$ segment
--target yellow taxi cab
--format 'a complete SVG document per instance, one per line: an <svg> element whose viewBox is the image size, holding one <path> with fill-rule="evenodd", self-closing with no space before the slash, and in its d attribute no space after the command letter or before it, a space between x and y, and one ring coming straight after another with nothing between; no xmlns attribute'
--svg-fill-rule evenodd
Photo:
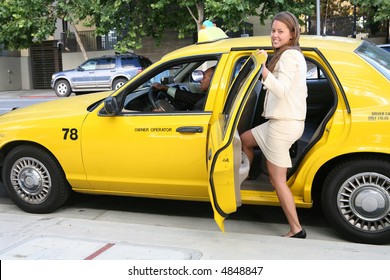
<svg viewBox="0 0 390 280"><path fill-rule="evenodd" d="M17 109L0 116L0 157L1 179L12 201L25 212L46 213L56 210L65 203L72 192L201 201L211 201L215 219L222 231L225 218L243 204L278 206L279 201L269 181L260 150L256 151L255 160L251 169L242 149L239 134L266 121L262 117L264 89L259 78L264 57L256 53L256 49L265 49L272 55L269 36L259 37L227 38L223 36L200 36L199 42L168 54L113 93L101 93L65 98ZM307 208L319 203L335 229L346 239L355 242L381 244L390 243L390 54L366 41L338 37L302 36L300 42L308 67L307 79L308 93L305 132L290 150L294 166L288 171L288 182L297 206ZM151 84L158 82L200 95L200 78L208 67L215 67L209 89L196 105L183 104L165 93L154 90ZM250 171L252 179L247 178Z"/></svg>

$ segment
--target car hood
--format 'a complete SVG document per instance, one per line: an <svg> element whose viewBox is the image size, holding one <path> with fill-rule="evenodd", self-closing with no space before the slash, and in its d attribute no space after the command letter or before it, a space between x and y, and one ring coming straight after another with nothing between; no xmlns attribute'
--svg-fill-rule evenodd
<svg viewBox="0 0 390 280"><path fill-rule="evenodd" d="M31 105L8 112L0 116L0 128L4 127L8 124L21 123L22 126L27 123L38 123L45 120L53 118L60 119L79 116L79 117L84 118L89 113L88 108L95 103L110 95L113 92L104 92L100 93L97 93L65 98L61 98L50 101L44 101L44 102Z"/></svg>

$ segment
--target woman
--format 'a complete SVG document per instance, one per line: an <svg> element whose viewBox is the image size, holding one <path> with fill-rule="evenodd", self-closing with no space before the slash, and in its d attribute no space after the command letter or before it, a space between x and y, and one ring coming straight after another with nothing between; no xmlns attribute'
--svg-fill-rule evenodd
<svg viewBox="0 0 390 280"><path fill-rule="evenodd" d="M306 76L306 63L299 45L300 28L297 18L289 12L281 12L272 19L271 40L274 54L268 65L264 63L262 71L262 82L267 90L265 98L263 116L269 121L243 133L241 137L244 152L252 163L254 155L253 148L259 146L265 157L270 181L275 190L290 227L290 231L283 236L297 238L306 238L306 232L301 226L299 221L293 196L287 184L287 168L292 166L289 150L293 143L300 138L303 132L306 113L306 99L307 95ZM260 50L258 54L263 54L267 57L267 51Z"/></svg>

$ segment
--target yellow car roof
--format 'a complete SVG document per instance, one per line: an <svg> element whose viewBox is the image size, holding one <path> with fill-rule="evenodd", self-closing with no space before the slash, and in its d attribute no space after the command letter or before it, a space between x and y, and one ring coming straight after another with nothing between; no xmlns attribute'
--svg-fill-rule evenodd
<svg viewBox="0 0 390 280"><path fill-rule="evenodd" d="M215 53L225 53L230 51L235 48L246 48L250 49L261 48L270 48L271 44L270 36L258 36L234 38L223 38L208 42L197 43L177 50L166 55L161 59L168 60L178 57L188 56L200 54ZM329 36L301 35L300 40L300 46L303 48L317 48L320 50L334 50L352 52L364 41L355 39L343 37Z"/></svg>

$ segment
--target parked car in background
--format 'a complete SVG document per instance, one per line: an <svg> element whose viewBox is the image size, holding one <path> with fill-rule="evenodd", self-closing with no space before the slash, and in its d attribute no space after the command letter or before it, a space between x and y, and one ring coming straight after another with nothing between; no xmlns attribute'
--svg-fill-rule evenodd
<svg viewBox="0 0 390 280"><path fill-rule="evenodd" d="M152 64L152 62L147 58L143 56L134 54L125 54L119 55L105 56L89 59L75 69L58 72L52 75L51 86L59 97L67 97L73 92L77 94L111 90L115 90L119 88L130 79Z"/></svg>
<svg viewBox="0 0 390 280"><path fill-rule="evenodd" d="M261 84L261 68L266 56L257 55L257 49L263 49L272 54L269 36L233 38L214 38L179 49L166 55L116 91L64 98L11 111L0 116L0 177L12 201L23 210L34 213L46 213L56 210L67 201L72 191L91 194L120 195L211 202L216 223L224 230L224 220L242 204L278 206L279 201L274 189L270 183L261 151L256 149L252 167L242 150L239 134L266 121L262 115L266 89ZM305 131L291 151L292 166L288 171L288 183L297 207L307 208L320 205L333 227L345 238L354 242L385 244L390 242L390 73L390 57L386 51L366 41L339 37L317 36L301 36L300 43L308 71L306 82L308 90ZM172 87L188 88L195 93L203 70L213 66L215 70L209 89L197 106L188 106L161 91L154 90L151 83L161 81ZM247 178L250 168L259 174Z"/></svg>
<svg viewBox="0 0 390 280"><path fill-rule="evenodd" d="M377 46L379 46L379 47L389 52L390 52L390 44L382 44Z"/></svg>

